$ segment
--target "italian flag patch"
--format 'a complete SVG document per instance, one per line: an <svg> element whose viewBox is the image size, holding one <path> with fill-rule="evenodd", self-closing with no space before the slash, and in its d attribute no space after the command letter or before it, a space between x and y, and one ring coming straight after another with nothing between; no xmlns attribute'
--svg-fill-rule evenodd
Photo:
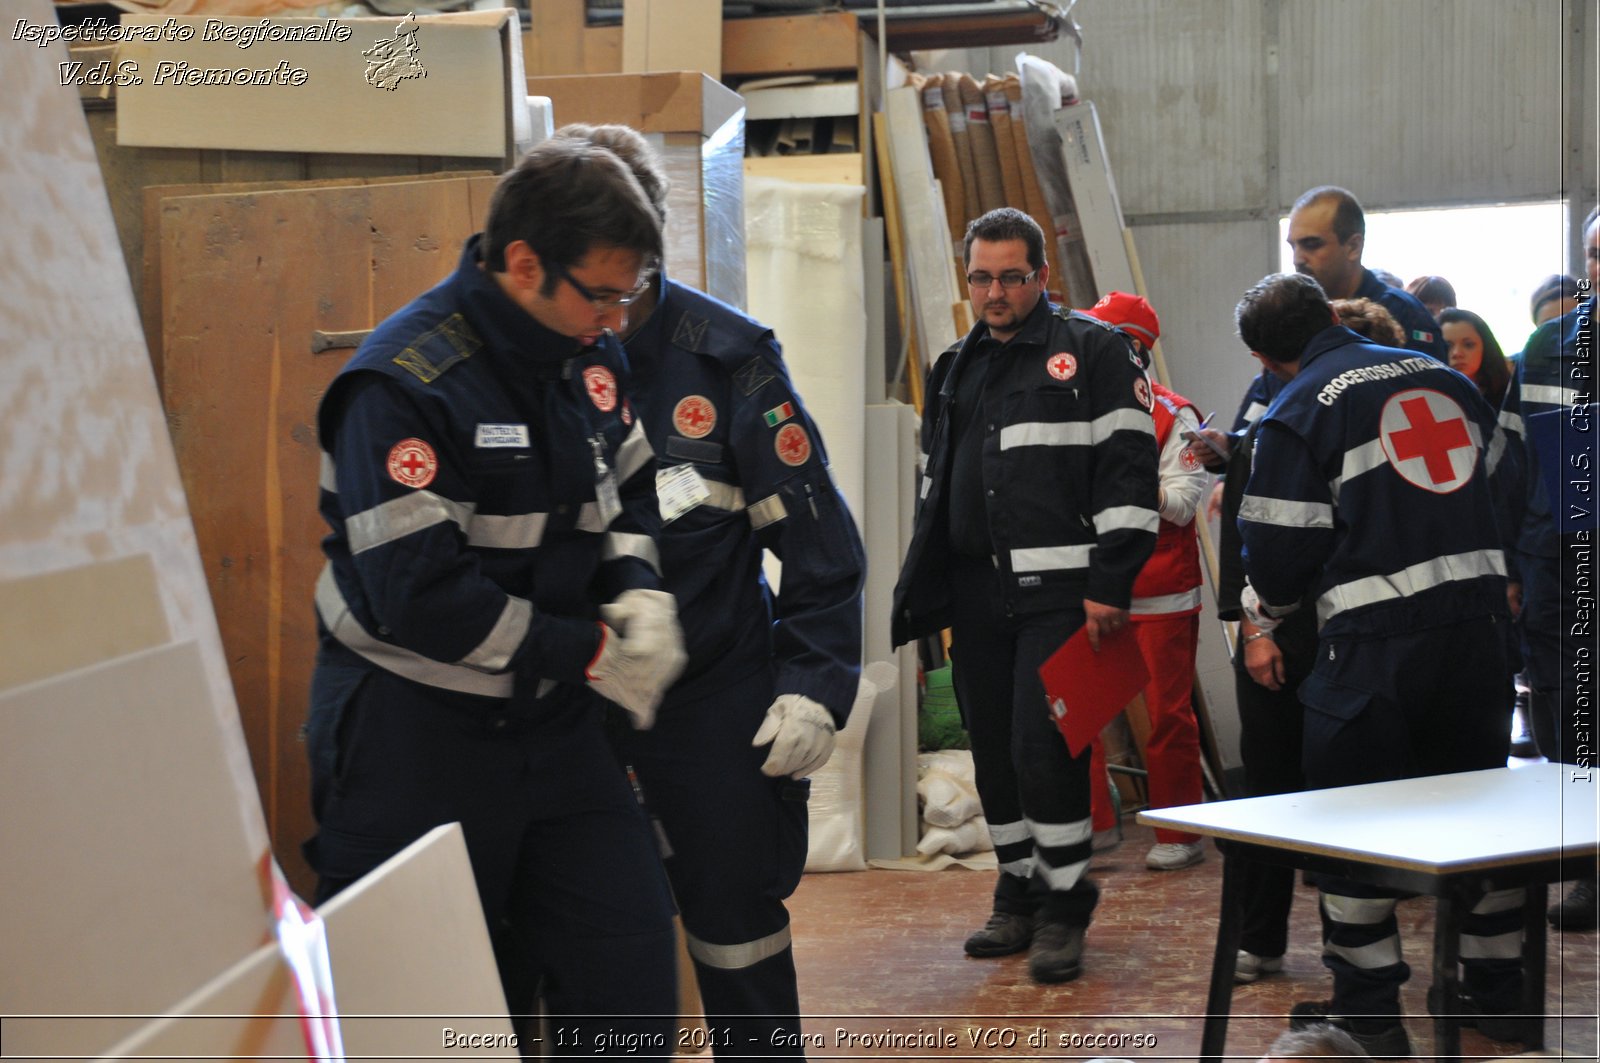
<svg viewBox="0 0 1600 1063"><path fill-rule="evenodd" d="M792 403L786 402L768 411L764 415L765 423L770 427L775 427L794 416L795 411Z"/></svg>

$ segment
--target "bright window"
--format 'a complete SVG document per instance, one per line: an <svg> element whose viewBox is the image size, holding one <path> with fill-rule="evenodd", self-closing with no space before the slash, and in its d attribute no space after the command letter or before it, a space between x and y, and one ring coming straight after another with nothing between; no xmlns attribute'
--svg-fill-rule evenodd
<svg viewBox="0 0 1600 1063"><path fill-rule="evenodd" d="M1396 273L1404 284L1421 275L1441 275L1455 287L1459 307L1476 312L1487 321L1508 357L1521 350L1533 328L1528 305L1533 290L1548 274L1565 271L1564 214L1559 201L1541 203L1367 213L1363 265ZM1293 271L1292 255L1286 241L1287 217L1280 222L1281 269Z"/></svg>

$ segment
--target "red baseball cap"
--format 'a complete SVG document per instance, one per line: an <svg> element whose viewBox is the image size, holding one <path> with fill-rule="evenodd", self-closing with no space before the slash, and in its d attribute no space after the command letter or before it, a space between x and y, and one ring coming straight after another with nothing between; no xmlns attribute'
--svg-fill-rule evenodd
<svg viewBox="0 0 1600 1063"><path fill-rule="evenodd" d="M1121 329L1141 342L1145 348L1150 349L1160 336L1159 319L1148 301L1143 296L1112 290L1091 307L1082 312Z"/></svg>

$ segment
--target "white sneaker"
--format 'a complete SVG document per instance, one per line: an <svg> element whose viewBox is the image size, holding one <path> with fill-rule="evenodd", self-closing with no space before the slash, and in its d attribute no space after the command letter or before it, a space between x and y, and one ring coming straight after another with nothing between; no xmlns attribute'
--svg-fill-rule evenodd
<svg viewBox="0 0 1600 1063"><path fill-rule="evenodd" d="M1198 841L1190 843L1157 843L1149 850L1146 860L1146 867L1153 870L1177 870L1203 861L1205 857L1203 843Z"/></svg>
<svg viewBox="0 0 1600 1063"><path fill-rule="evenodd" d="M1236 983L1246 984L1255 982L1262 976L1281 972L1283 965L1283 957L1267 957L1259 956L1244 950L1238 950L1234 979Z"/></svg>

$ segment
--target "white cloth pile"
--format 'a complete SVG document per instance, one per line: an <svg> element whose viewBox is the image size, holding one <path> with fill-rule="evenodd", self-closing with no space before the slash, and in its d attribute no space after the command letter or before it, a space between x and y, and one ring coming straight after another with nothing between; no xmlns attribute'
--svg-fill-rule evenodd
<svg viewBox="0 0 1600 1063"><path fill-rule="evenodd" d="M927 856L943 853L955 856L992 851L993 847L975 786L972 753L967 750L946 750L919 754L917 790L921 821L921 839L917 847L918 853Z"/></svg>

